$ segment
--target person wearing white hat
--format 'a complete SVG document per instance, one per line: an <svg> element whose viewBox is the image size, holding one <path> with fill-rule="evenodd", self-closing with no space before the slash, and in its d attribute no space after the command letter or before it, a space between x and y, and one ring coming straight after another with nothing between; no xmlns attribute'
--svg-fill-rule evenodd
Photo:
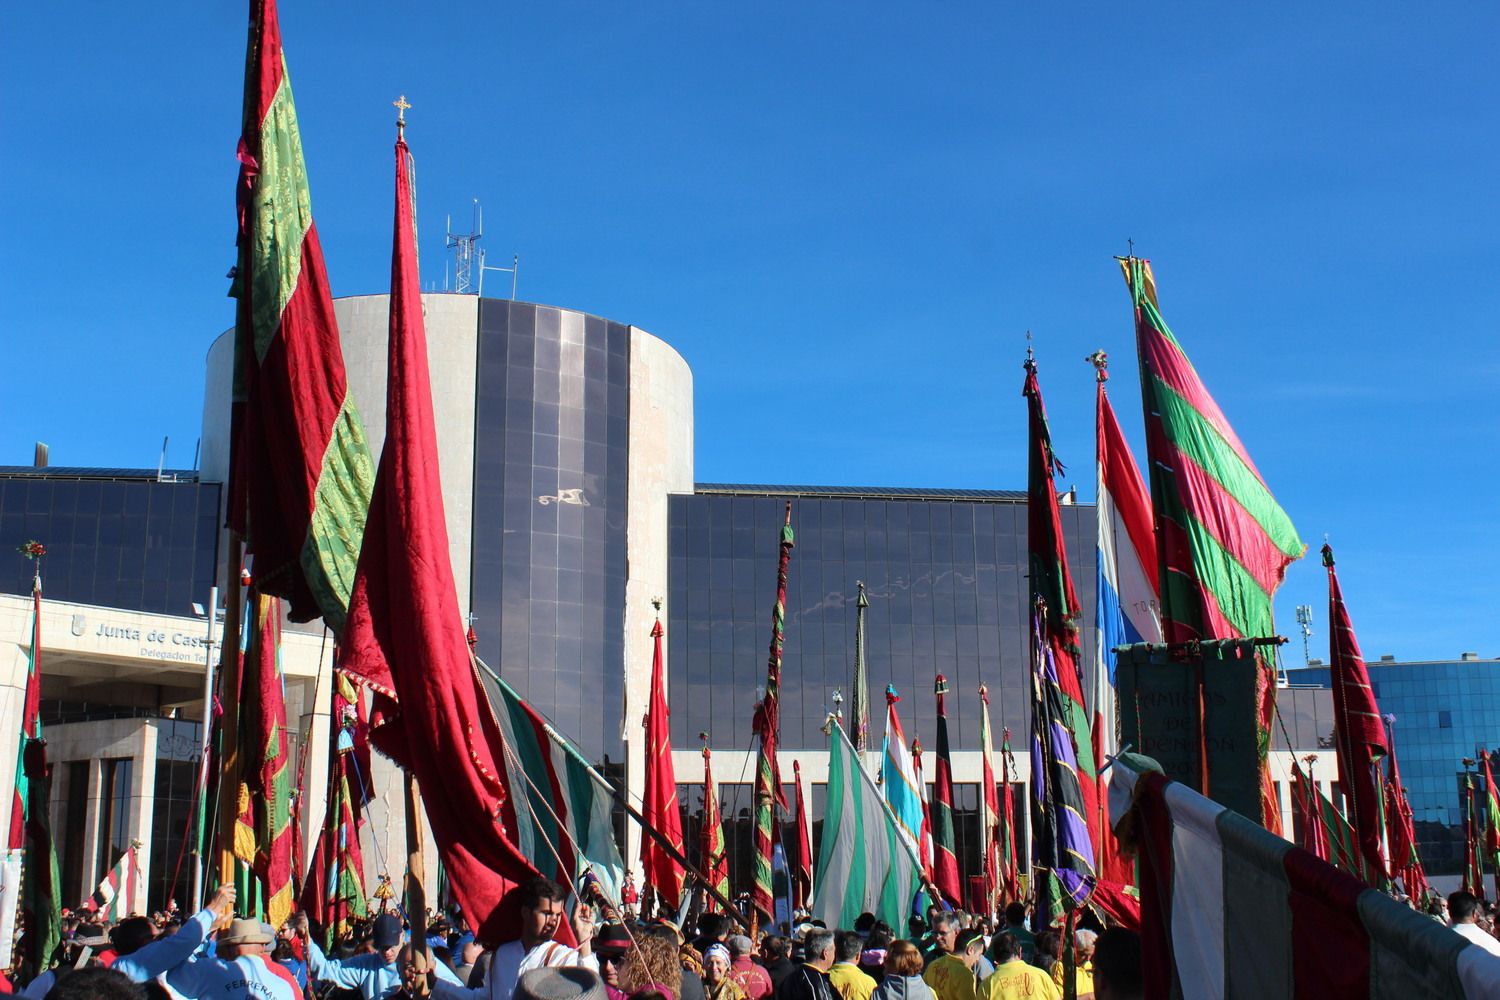
<svg viewBox="0 0 1500 1000"><path fill-rule="evenodd" d="M113 968L140 984L164 974L167 985L178 994L202 1000L302 1000L301 990L290 972L268 958L267 952L275 937L256 919L234 919L226 930L217 936L217 954L197 954L221 914L231 909L236 895L232 886L221 886L207 907L190 919L176 934L158 940L116 961Z"/></svg>

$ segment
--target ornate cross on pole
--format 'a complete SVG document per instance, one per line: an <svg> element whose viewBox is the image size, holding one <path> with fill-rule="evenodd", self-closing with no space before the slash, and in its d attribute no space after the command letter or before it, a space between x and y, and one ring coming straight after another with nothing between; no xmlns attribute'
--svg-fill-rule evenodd
<svg viewBox="0 0 1500 1000"><path fill-rule="evenodd" d="M413 106L407 102L404 94L402 94L391 104L398 109L398 117L397 121L398 129L398 139L404 139L404 130L406 123L404 117L404 111Z"/></svg>

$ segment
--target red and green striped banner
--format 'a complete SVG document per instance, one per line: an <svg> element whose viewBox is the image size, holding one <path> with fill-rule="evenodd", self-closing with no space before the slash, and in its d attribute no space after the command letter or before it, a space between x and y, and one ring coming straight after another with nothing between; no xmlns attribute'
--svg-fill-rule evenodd
<svg viewBox="0 0 1500 1000"><path fill-rule="evenodd" d="M329 762L329 792L323 825L299 903L310 919L326 950L347 932L355 920L366 918L369 914L364 888L364 867L359 835L369 769L368 724L363 706L364 694L343 672L335 670L332 715L337 727L332 735Z"/></svg>
<svg viewBox="0 0 1500 1000"><path fill-rule="evenodd" d="M788 572L794 537L791 521L791 501L785 506L785 518L780 537L776 599L772 614L772 632L769 646L766 689L755 713L754 730L760 743L755 787L753 840L755 853L751 902L766 923L773 922L775 904L772 867L775 809L786 807L776 759L776 750L779 731L779 691L784 641L785 611Z"/></svg>
<svg viewBox="0 0 1500 1000"><path fill-rule="evenodd" d="M1153 507L1157 536L1163 629L1166 642L1274 636L1273 598L1288 565L1307 550L1286 512L1278 505L1245 448L1161 315L1150 262L1131 256L1120 261L1134 305ZM1260 734L1262 804L1260 820L1279 832L1279 807L1267 765L1275 700L1274 676L1264 663L1257 698L1257 724Z"/></svg>
<svg viewBox="0 0 1500 1000"><path fill-rule="evenodd" d="M241 739L242 781L234 846L236 857L247 865L259 881L266 921L279 928L294 911L291 763L288 741L281 658L281 601L252 589L248 607L246 651L241 679L239 734Z"/></svg>
<svg viewBox="0 0 1500 1000"><path fill-rule="evenodd" d="M1196 638L1256 637L1274 635L1272 602L1287 566L1307 550L1284 510L1278 505L1245 448L1162 317L1149 261L1133 257L1121 261L1135 309L1153 503L1161 539L1163 613L1169 643Z"/></svg>
<svg viewBox="0 0 1500 1000"><path fill-rule="evenodd" d="M497 675L481 662L481 676L507 749L503 772L505 796L500 813L509 840L538 872L563 884L574 884L580 876L592 875L609 901L619 904L624 883L624 864L614 837L612 786L587 762L582 753Z"/></svg>
<svg viewBox="0 0 1500 1000"><path fill-rule="evenodd" d="M811 849L811 819L807 809L799 761L794 760L794 788L796 815L795 827L796 851L796 862L791 871L792 895L792 904L794 911L812 905L814 887L813 876L815 863Z"/></svg>
<svg viewBox="0 0 1500 1000"><path fill-rule="evenodd" d="M251 0L237 202L239 223L238 262L232 294L238 298L229 505L231 527L245 534L261 592L287 599L293 622L324 618L337 635L342 632L375 475L359 414L349 394L333 305L312 213L307 174L274 0Z"/></svg>
<svg viewBox="0 0 1500 1000"><path fill-rule="evenodd" d="M24 931L21 954L13 955L11 938L0 943L0 954L7 956L6 965L33 977L46 968L61 938L61 906L59 868L49 817L50 784L46 750L40 719L41 619L42 596L41 561L46 549L38 542L23 544L20 551L36 562L33 579L31 637L26 653L26 669L8 846L5 861L8 874L20 877L20 894L0 893L0 905L8 908ZM16 883L7 878L6 889L13 891ZM0 923L9 928L9 919Z"/></svg>
<svg viewBox="0 0 1500 1000"><path fill-rule="evenodd" d="M957 858L953 808L952 771L945 702L948 686L947 679L939 673L935 681L935 693L937 705L937 732L934 794L930 811L933 848L933 882L938 891L954 906L962 906L962 886Z"/></svg>
<svg viewBox="0 0 1500 1000"><path fill-rule="evenodd" d="M1363 855L1354 826L1318 788L1315 781L1295 765L1292 781L1294 802L1303 821L1303 836L1299 845L1328 863L1376 888L1382 888L1385 881L1378 868L1373 868Z"/></svg>
<svg viewBox="0 0 1500 1000"><path fill-rule="evenodd" d="M730 898L729 864L717 791L712 777L710 749L705 745L702 751L704 762L703 807L700 835L700 867L708 879L711 887L726 898ZM720 908L713 895L709 894L705 901L705 907L710 912L715 912Z"/></svg>
<svg viewBox="0 0 1500 1000"><path fill-rule="evenodd" d="M1050 745L1063 746L1062 738L1050 731L1050 726L1061 726L1076 755L1076 773L1058 775L1059 780L1069 782L1076 777L1081 809L1091 850L1086 864L1078 858L1079 873L1087 869L1086 895L1092 889L1098 846L1109 832L1102 829L1090 715L1085 706L1079 661L1082 608L1072 581L1054 477L1064 471L1054 452L1035 362L1028 349L1023 390L1028 410L1028 477L1027 536L1031 606L1036 609L1034 643L1046 648L1033 649L1035 663L1048 659L1056 674L1056 690L1044 693L1037 687L1033 694L1033 729L1043 713L1050 716L1042 734ZM1044 809L1047 823L1070 824L1072 817L1068 808L1061 808L1063 788L1046 790L1054 808ZM1071 890L1048 902L1049 916L1055 917L1077 897ZM1049 838L1044 823L1034 829L1033 844ZM1055 887L1053 878L1041 879L1039 889L1049 892ZM1041 789L1039 776L1033 774L1033 792ZM1043 753L1050 767L1054 755Z"/></svg>
<svg viewBox="0 0 1500 1000"><path fill-rule="evenodd" d="M1018 772L1010 744L1010 729L1006 726L1002 731L1001 751L1002 771L999 835L999 887L1004 903L1021 901L1019 860L1016 847L1016 820L1012 787L1012 777Z"/></svg>
<svg viewBox="0 0 1500 1000"><path fill-rule="evenodd" d="M1480 754L1486 787L1486 818L1484 838L1484 852L1490 863L1496 886L1496 898L1500 900L1500 795L1498 795L1491 766L1491 753L1481 750Z"/></svg>
<svg viewBox="0 0 1500 1000"><path fill-rule="evenodd" d="M1329 583L1330 676L1334 703L1334 733L1341 782L1349 807L1349 815L1361 858L1357 869L1348 869L1378 888L1386 887L1385 835L1379 762L1387 755L1386 731L1339 582L1331 546L1324 543L1321 552Z"/></svg>
<svg viewBox="0 0 1500 1000"><path fill-rule="evenodd" d="M1480 828L1477 812L1477 804L1472 772L1466 770L1473 762L1465 759L1464 786L1465 804L1465 854L1461 888L1480 898L1484 898L1483 881L1483 863L1484 853L1482 845L1483 833Z"/></svg>
<svg viewBox="0 0 1500 1000"><path fill-rule="evenodd" d="M1384 720L1387 726L1387 744L1389 748L1389 775L1384 788L1390 840L1391 875L1399 879L1407 895L1417 900L1424 900L1429 890L1424 868L1418 852L1413 812L1400 777L1395 745L1395 716L1387 715Z"/></svg>
<svg viewBox="0 0 1500 1000"><path fill-rule="evenodd" d="M981 837L981 861L984 889L983 911L992 913L998 909L1000 880L999 875L1000 812L993 757L988 690L982 683L979 689L981 708L979 737L982 756L981 815L980 831Z"/></svg>

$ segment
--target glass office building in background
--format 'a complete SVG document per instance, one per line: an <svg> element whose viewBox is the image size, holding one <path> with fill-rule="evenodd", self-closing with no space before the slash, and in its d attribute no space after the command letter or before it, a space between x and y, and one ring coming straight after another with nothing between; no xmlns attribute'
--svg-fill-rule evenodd
<svg viewBox="0 0 1500 1000"><path fill-rule="evenodd" d="M707 732L710 747L730 762L752 747L751 723L756 702L764 689L781 526L790 500L795 542L789 570L781 687L779 749L821 764L828 742L822 728L839 692L848 726L859 581L867 587L866 648L870 745L878 750L885 726L885 687L895 686L904 733L931 751L936 743L935 675L942 673L948 682L947 717L955 764L956 845L963 871L979 871L979 685L988 685L997 756L1002 729L1011 728L1015 753L1025 767L1029 711L1026 493L1017 491L698 484L693 494L670 497L669 689L673 746L679 753L699 745L699 733ZM1068 504L1061 509L1082 617L1083 663L1092 663L1095 508ZM736 886L749 879L753 771L741 767L716 773L731 855L737 859ZM697 829L702 807L702 785L678 764L679 793L690 832ZM826 796L820 780L805 782L816 845ZM1027 812L1021 784L1013 787L1019 817ZM924 773L930 783L936 763L929 752Z"/></svg>
<svg viewBox="0 0 1500 1000"><path fill-rule="evenodd" d="M714 749L745 748L754 706L764 686L781 525L790 499L795 542L789 573L781 690L781 749L826 750L822 728L836 688L848 697L853 671L857 583L867 587L866 640L872 734L884 731L884 687L894 684L906 733L932 746L936 729L934 675L944 673L951 690L948 702L949 735L954 749L979 749L979 685L989 685L995 734L1005 726L1020 734L1027 727L1028 686L1026 505L1024 492L777 486L701 485L692 494L670 497L670 591L668 633L674 747L693 746L700 731L708 731ZM1063 520L1079 599L1084 662L1092 662L1094 507L1064 505Z"/></svg>
<svg viewBox="0 0 1500 1000"><path fill-rule="evenodd" d="M1463 759L1476 759L1481 750L1500 751L1500 661L1466 653L1456 660L1404 662L1385 657L1366 664L1381 714L1395 716L1394 730L1397 760L1411 802L1421 857L1430 874L1454 874L1460 872L1464 853ZM1323 665L1287 671L1293 684L1330 687L1329 667ZM1479 816L1484 816L1484 788L1482 776L1475 783Z"/></svg>

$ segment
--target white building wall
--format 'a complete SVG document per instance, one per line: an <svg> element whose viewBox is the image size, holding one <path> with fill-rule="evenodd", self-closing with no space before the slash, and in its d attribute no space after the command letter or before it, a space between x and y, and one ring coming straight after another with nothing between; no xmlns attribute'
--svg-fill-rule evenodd
<svg viewBox="0 0 1500 1000"><path fill-rule="evenodd" d="M650 634L655 615L652 600L668 594L668 496L672 493L687 493L693 490L694 451L692 374L685 360L663 341L632 326L631 340L626 608L624 618L624 700L622 725L627 765L627 795L638 808L644 792L644 732L642 725L648 703L653 646ZM634 824L627 824L626 866L638 871L639 834ZM677 764L674 754L678 775L693 773ZM664 668L668 669L666 646L663 642ZM668 609L663 605L662 618L665 623Z"/></svg>

